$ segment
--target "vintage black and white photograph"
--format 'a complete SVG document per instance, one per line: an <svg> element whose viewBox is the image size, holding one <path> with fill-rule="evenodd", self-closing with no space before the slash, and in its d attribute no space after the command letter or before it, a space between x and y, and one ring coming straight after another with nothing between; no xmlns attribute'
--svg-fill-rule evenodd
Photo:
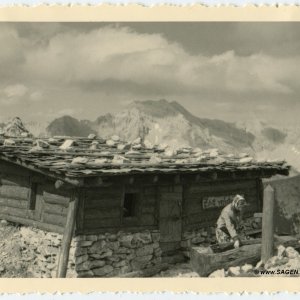
<svg viewBox="0 0 300 300"><path fill-rule="evenodd" d="M255 277L300 276L300 100L300 22L91 22L63 23L0 22L0 278L100 278Z"/></svg>

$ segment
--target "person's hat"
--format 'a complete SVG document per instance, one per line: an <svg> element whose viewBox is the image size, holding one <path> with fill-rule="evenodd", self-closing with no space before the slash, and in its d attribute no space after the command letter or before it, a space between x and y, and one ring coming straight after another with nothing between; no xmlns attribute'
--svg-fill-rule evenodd
<svg viewBox="0 0 300 300"><path fill-rule="evenodd" d="M247 206L248 205L245 199L242 195L237 194L234 198L233 200L233 204L235 205L239 204L243 206Z"/></svg>

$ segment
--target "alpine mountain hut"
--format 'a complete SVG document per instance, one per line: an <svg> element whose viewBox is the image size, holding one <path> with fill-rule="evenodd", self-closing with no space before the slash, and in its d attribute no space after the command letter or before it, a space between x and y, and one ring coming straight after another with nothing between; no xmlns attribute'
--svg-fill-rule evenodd
<svg viewBox="0 0 300 300"><path fill-rule="evenodd" d="M90 136L90 138L55 137L46 139L24 138L0 138L0 218L33 229L29 243L33 243L33 236L42 232L49 251L51 238L55 237L58 253L51 257L55 266L50 276L65 277L67 272L78 277L147 276L160 269L164 262L187 257L191 245L209 244L214 242L214 226L221 209L238 193L244 195L249 204L246 215L251 218L255 212L261 212L263 187L262 178L270 177L276 174L288 175L289 167L283 162L259 162L246 155L226 155L214 150L203 151L186 147L176 151L142 142L140 138L131 143L125 143L116 136L106 140ZM42 239L37 244L38 252L43 253L44 243Z"/></svg>

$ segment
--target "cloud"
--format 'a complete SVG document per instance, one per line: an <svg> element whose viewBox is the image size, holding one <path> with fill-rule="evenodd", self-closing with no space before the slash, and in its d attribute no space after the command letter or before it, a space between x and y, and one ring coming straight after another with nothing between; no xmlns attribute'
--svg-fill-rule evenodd
<svg viewBox="0 0 300 300"><path fill-rule="evenodd" d="M42 100L43 93L40 91L36 91L32 92L29 96L29 100L33 102L37 102Z"/></svg>
<svg viewBox="0 0 300 300"><path fill-rule="evenodd" d="M11 105L18 104L21 102L38 102L42 100L43 93L39 90L33 90L23 84L11 84L13 85L8 85L4 87L0 93L0 103L4 104L5 105Z"/></svg>
<svg viewBox="0 0 300 300"><path fill-rule="evenodd" d="M10 98L4 97L0 97L0 104L7 106L17 104L19 100L16 98Z"/></svg>
<svg viewBox="0 0 300 300"><path fill-rule="evenodd" d="M31 115L31 118L35 116L37 116L40 120L40 118L44 121L42 122L52 121L53 119L67 115L69 116L73 116L77 117L76 114L78 114L78 111L72 108L65 108L60 110L56 110L51 108L51 109L46 110L48 111L42 110L37 112L33 112L35 113Z"/></svg>
<svg viewBox="0 0 300 300"><path fill-rule="evenodd" d="M179 44L170 42L161 35L157 34L141 34L133 31L128 28L121 28L103 27L89 32L65 32L52 36L46 46L36 47L27 53L24 70L33 77L68 85L85 85L91 82L100 84L106 81L111 80L122 82L130 82L141 86L150 87L154 90L165 90L169 93L173 89L181 89L182 93L199 92L204 89L214 89L231 91L237 93L250 92L254 91L286 94L294 92L285 82L298 80L291 68L300 63L300 56L292 59L274 57L264 54L256 54L249 56L238 56L235 52L231 51L215 56L192 55L186 52Z"/></svg>
<svg viewBox="0 0 300 300"><path fill-rule="evenodd" d="M25 95L28 91L28 88L22 84L16 84L14 85L10 85L6 87L5 87L3 91L6 96L10 98L15 97L21 97Z"/></svg>
<svg viewBox="0 0 300 300"><path fill-rule="evenodd" d="M4 105L13 105L19 103L26 95L28 91L28 89L25 85L21 84L12 84L14 85L9 85L3 88L1 92L0 90L0 103Z"/></svg>
<svg viewBox="0 0 300 300"><path fill-rule="evenodd" d="M1 23L0 32L0 76L4 78L8 76L16 76L16 70L24 60L24 54L26 53L26 49L23 48L23 41L19 36L17 31L13 28L8 25L2 24Z"/></svg>
<svg viewBox="0 0 300 300"><path fill-rule="evenodd" d="M76 111L72 108L67 108L60 110L55 113L59 116L70 115L74 115L74 114L79 112L77 111Z"/></svg>
<svg viewBox="0 0 300 300"><path fill-rule="evenodd" d="M0 44L4 45L0 50L0 74L1 84L5 86L0 93L0 103L14 106L19 105L17 109L29 115L36 111L53 111L54 117L67 106L74 111L66 110L65 114L79 115L78 111L83 107L82 118L96 117L108 111L120 110L120 105L135 100L157 99L164 98L181 102L191 110L210 117L224 115L222 107L217 108L208 104L225 102L236 112L242 109L246 110L245 101L249 102L247 109L254 107L252 101L260 101L268 106L279 99L296 99L300 89L300 79L298 67L300 63L300 55L296 52L281 56L267 51L260 51L258 46L247 54L236 49L213 55L208 52L191 52L178 41L168 39L165 35L157 33L142 33L125 26L116 27L100 25L79 30L79 25L53 25L32 24L28 26L0 24ZM250 44L245 36L241 43L246 45ZM248 40L255 43L250 35ZM240 36L239 31L235 36Z"/></svg>

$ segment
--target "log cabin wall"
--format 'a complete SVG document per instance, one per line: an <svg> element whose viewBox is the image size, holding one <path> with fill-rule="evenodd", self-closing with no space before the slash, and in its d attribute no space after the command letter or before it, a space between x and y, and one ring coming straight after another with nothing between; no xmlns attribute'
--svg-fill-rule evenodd
<svg viewBox="0 0 300 300"><path fill-rule="evenodd" d="M183 223L181 249L186 258L190 258L190 251L191 247L203 244L209 245L216 242L215 231L216 222L224 206L231 201L232 196L238 193L244 195L248 203L250 204L244 214L243 226L247 230L260 228L261 224L261 219L257 220L253 217L253 212L260 212L262 209L262 193L263 191L261 179L253 178L254 179L218 181L192 183L184 185L183 198Z"/></svg>
<svg viewBox="0 0 300 300"><path fill-rule="evenodd" d="M70 196L70 191L60 190L56 190L54 186L54 182L41 175L37 175L24 168L5 162L0 162L0 218L13 222L25 225L36 227L43 230L60 233L63 233Z"/></svg>
<svg viewBox="0 0 300 300"><path fill-rule="evenodd" d="M262 189L261 180L256 178L251 179L220 181L202 182L187 184L184 185L183 196L183 227L184 231L187 231L203 227L214 226L221 211L230 201L231 198L236 194L243 194L249 204L245 213L245 217L249 216L255 212L261 211L261 206L262 196L261 191Z"/></svg>
<svg viewBox="0 0 300 300"><path fill-rule="evenodd" d="M128 178L113 178L107 186L90 188L84 188L82 191L81 201L79 203L79 207L77 219L77 227L76 234L95 234L99 233L124 231L131 232L137 232L143 230L157 229L158 223L157 213L158 207L157 195L158 191L158 186L154 184L149 184L141 178L133 183L128 183ZM132 210L126 213L126 210Z"/></svg>

